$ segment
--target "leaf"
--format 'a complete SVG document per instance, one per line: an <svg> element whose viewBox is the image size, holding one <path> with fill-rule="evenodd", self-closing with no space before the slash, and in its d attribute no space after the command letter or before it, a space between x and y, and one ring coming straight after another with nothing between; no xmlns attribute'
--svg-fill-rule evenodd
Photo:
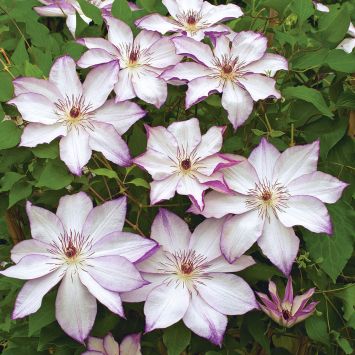
<svg viewBox="0 0 355 355"><path fill-rule="evenodd" d="M115 0L112 5L112 9L111 12L113 16L125 22L130 25L134 24L133 23L132 18L132 12L128 4L127 0Z"/></svg>
<svg viewBox="0 0 355 355"><path fill-rule="evenodd" d="M350 284L349 287L348 287L341 291L334 293L335 296L343 300L343 305L344 319L348 321L349 321L354 314L355 310L355 284Z"/></svg>
<svg viewBox="0 0 355 355"><path fill-rule="evenodd" d="M341 337L339 332L332 330L331 333L338 344L344 352L346 354L353 354L353 350L348 340L344 338Z"/></svg>
<svg viewBox="0 0 355 355"><path fill-rule="evenodd" d="M347 53L340 49L335 49L331 51L330 50L327 56L324 60L330 67L331 68L337 71L341 72L350 73L354 73L355 71L355 53Z"/></svg>
<svg viewBox="0 0 355 355"><path fill-rule="evenodd" d="M66 165L60 160L49 160L44 169L36 185L38 187L46 187L54 190L58 190L63 188L69 185L73 180L73 176L69 174Z"/></svg>
<svg viewBox="0 0 355 355"><path fill-rule="evenodd" d="M25 63L24 70L26 76L34 77L39 78L43 78L43 73L39 67L30 63L31 62L26 61Z"/></svg>
<svg viewBox="0 0 355 355"><path fill-rule="evenodd" d="M259 313L254 312L247 314L246 320L247 326L249 333L253 336L254 340L260 344L267 354L270 354L270 344L268 339L266 335L265 334L267 330L267 326L266 325L262 320Z"/></svg>
<svg viewBox="0 0 355 355"><path fill-rule="evenodd" d="M272 130L270 133L270 136L274 138L280 137L284 135L285 133L281 131L276 130Z"/></svg>
<svg viewBox="0 0 355 355"><path fill-rule="evenodd" d="M143 187L149 189L150 187L148 182L141 178L136 178L132 180L126 183L128 184L132 184L139 187Z"/></svg>
<svg viewBox="0 0 355 355"><path fill-rule="evenodd" d="M319 111L319 112L328 117L333 117L332 113L329 109L321 93L315 89L309 88L305 86L299 86L295 87L288 87L283 91L283 95L288 99L299 99L310 103L316 107Z"/></svg>
<svg viewBox="0 0 355 355"><path fill-rule="evenodd" d="M0 181L1 185L1 187L0 192L9 191L15 183L25 177L26 176L15 172L8 172L4 174Z"/></svg>
<svg viewBox="0 0 355 355"><path fill-rule="evenodd" d="M11 77L8 73L4 72L0 72L0 101L6 102L7 101L12 98L14 90Z"/></svg>
<svg viewBox="0 0 355 355"><path fill-rule="evenodd" d="M17 181L12 187L9 194L9 204L8 208L12 207L13 205L22 200L25 199L31 195L32 191L32 185L29 183L25 181Z"/></svg>
<svg viewBox="0 0 355 355"><path fill-rule="evenodd" d="M321 269L327 273L335 283L338 276L341 273L352 254L353 250L353 222L355 214L351 207L346 202L340 201L335 204L327 206L333 225L334 234L331 236L324 234L316 234L304 229L303 230L303 239L305 240L307 248L313 260L323 258L323 262L320 265Z"/></svg>
<svg viewBox="0 0 355 355"><path fill-rule="evenodd" d="M31 149L32 152L36 157L41 158L56 159L59 155L59 148L58 143L54 141L55 142L53 142L49 144L41 144Z"/></svg>
<svg viewBox="0 0 355 355"><path fill-rule="evenodd" d="M307 0L294 0L291 5L291 9L298 17L298 22L299 24L303 24L313 13L314 15L314 7L311 1Z"/></svg>
<svg viewBox="0 0 355 355"><path fill-rule="evenodd" d="M90 3L86 0L78 0L79 3L82 10L84 14L85 15L94 21L94 23L100 26L102 25L103 21L100 9L94 5Z"/></svg>
<svg viewBox="0 0 355 355"><path fill-rule="evenodd" d="M118 176L116 172L112 170L105 168L101 168L97 169L94 169L90 171L95 174L95 175L109 177L107 178L114 179L118 179Z"/></svg>
<svg viewBox="0 0 355 355"><path fill-rule="evenodd" d="M323 65L328 53L328 50L324 48L321 49L313 52L300 52L299 54L294 56L292 62L291 60L292 68L292 69L296 69L300 70L311 69L319 67Z"/></svg>
<svg viewBox="0 0 355 355"><path fill-rule="evenodd" d="M22 133L21 129L17 127L15 123L11 121L4 121L0 122L0 149L6 149L14 147L20 142L20 138Z"/></svg>
<svg viewBox="0 0 355 355"><path fill-rule="evenodd" d="M180 322L165 329L163 335L163 341L168 351L168 355L180 355L185 349L189 345L191 337L191 333L189 329L188 329Z"/></svg>
<svg viewBox="0 0 355 355"><path fill-rule="evenodd" d="M321 317L313 316L309 317L311 318L306 319L305 324L306 330L308 335L311 339L324 344L328 347L330 345L329 336L325 319Z"/></svg>

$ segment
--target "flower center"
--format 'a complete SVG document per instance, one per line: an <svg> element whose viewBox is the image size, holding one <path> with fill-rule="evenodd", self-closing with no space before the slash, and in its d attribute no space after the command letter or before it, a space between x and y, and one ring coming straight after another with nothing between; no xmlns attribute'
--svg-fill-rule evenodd
<svg viewBox="0 0 355 355"><path fill-rule="evenodd" d="M285 309L282 310L282 315L285 320L288 320L292 315L290 311Z"/></svg>
<svg viewBox="0 0 355 355"><path fill-rule="evenodd" d="M181 267L181 272L184 274L188 275L192 273L194 269L194 265L192 260L188 260L188 261L182 264Z"/></svg>
<svg viewBox="0 0 355 355"><path fill-rule="evenodd" d="M194 25L196 24L196 20L194 16L195 15L189 15L186 22L188 22L186 23L190 25Z"/></svg>
<svg viewBox="0 0 355 355"><path fill-rule="evenodd" d="M70 240L68 245L65 250L64 253L68 258L72 258L76 256L77 252L77 250L75 246L74 246L72 241Z"/></svg>
<svg viewBox="0 0 355 355"><path fill-rule="evenodd" d="M222 69L225 75L226 73L227 75L231 73L232 73L233 69L233 66L232 65L228 63L228 64L225 65Z"/></svg>
<svg viewBox="0 0 355 355"><path fill-rule="evenodd" d="M135 64L137 61L139 57L139 49L136 48L136 49L133 48L129 56L129 63L131 64Z"/></svg>
<svg viewBox="0 0 355 355"><path fill-rule="evenodd" d="M185 159L183 160L182 160L180 164L182 169L185 170L189 170L191 167L191 163L190 159Z"/></svg>
<svg viewBox="0 0 355 355"><path fill-rule="evenodd" d="M70 112L70 116L73 118L77 118L80 114L80 109L79 107L75 107L75 106L71 108Z"/></svg>
<svg viewBox="0 0 355 355"><path fill-rule="evenodd" d="M248 191L248 198L246 201L246 205L250 208L259 210L259 214L263 217L269 217L270 211L276 215L278 211L283 211L287 206L287 202L290 196L286 188L282 185L277 182L273 183L267 182L269 181L265 181L259 184L255 184L255 188Z"/></svg>

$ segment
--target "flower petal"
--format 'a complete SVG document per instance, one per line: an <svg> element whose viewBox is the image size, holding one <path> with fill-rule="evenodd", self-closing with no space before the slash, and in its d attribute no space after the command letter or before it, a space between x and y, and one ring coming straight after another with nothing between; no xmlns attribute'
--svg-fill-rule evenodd
<svg viewBox="0 0 355 355"><path fill-rule="evenodd" d="M83 343L89 334L94 324L97 310L97 306L95 297L91 295L86 287L81 283L77 270L71 269L67 271L58 290L56 301L56 318L63 331L76 340Z"/></svg>
<svg viewBox="0 0 355 355"><path fill-rule="evenodd" d="M151 190L150 193L150 203L153 205L163 200L167 200L173 197L175 194L180 178L178 174L174 174L162 180L156 180L151 182L150 185Z"/></svg>
<svg viewBox="0 0 355 355"><path fill-rule="evenodd" d="M55 112L56 112L56 108L54 104L47 98L39 94L31 93L24 93L17 96L8 102L8 104L15 105L20 113L22 117L25 121L44 124L49 125L53 125L57 123L58 117Z"/></svg>
<svg viewBox="0 0 355 355"><path fill-rule="evenodd" d="M146 325L145 329L147 333L158 328L165 328L177 322L182 319L189 305L190 299L189 293L186 287L181 284L169 283L171 284L162 284L153 289L147 297L144 307L144 313L146 317Z"/></svg>
<svg viewBox="0 0 355 355"><path fill-rule="evenodd" d="M29 147L34 147L38 145L38 144L49 143L59 136L65 136L67 132L66 127L60 123L51 125L47 125L39 123L30 123L25 127L21 137L21 141L20 146Z"/></svg>
<svg viewBox="0 0 355 355"><path fill-rule="evenodd" d="M175 0L162 0L162 2L164 5L168 10L170 14L173 18L177 18L176 17L180 12L180 11L177 5L177 1Z"/></svg>
<svg viewBox="0 0 355 355"><path fill-rule="evenodd" d="M33 93L41 95L47 98L52 102L55 102L63 96L61 94L55 85L48 80L39 79L30 77L17 77L13 82L15 94L17 97L21 94L28 93Z"/></svg>
<svg viewBox="0 0 355 355"><path fill-rule="evenodd" d="M221 249L223 254L230 263L232 263L249 249L258 239L262 235L263 221L256 209L243 214L234 216L226 220L223 228L221 240Z"/></svg>
<svg viewBox="0 0 355 355"><path fill-rule="evenodd" d="M96 299L104 305L112 312L119 315L119 316L124 317L124 312L121 299L117 292L113 292L108 290L103 287L90 276L90 274L84 271L79 271L79 277L81 282Z"/></svg>
<svg viewBox="0 0 355 355"><path fill-rule="evenodd" d="M139 28L152 31L156 31L162 34L164 34L168 32L174 32L178 30L179 28L174 21L170 19L167 17L162 16L158 14L152 14L143 17L135 21L135 25Z"/></svg>
<svg viewBox="0 0 355 355"><path fill-rule="evenodd" d="M28 201L26 205L26 211L30 222L31 234L33 238L47 244L57 241L60 235L63 235L64 232L63 225L59 218L53 213L43 208L32 205L31 202Z"/></svg>
<svg viewBox="0 0 355 355"><path fill-rule="evenodd" d="M164 127L160 126L156 127L152 127L145 125L146 130L148 139L147 144L147 149L152 149L163 154L167 155L171 158L175 158L177 154L178 146L177 142L174 136Z"/></svg>
<svg viewBox="0 0 355 355"><path fill-rule="evenodd" d="M58 268L58 269L44 276L26 282L19 293L16 299L14 310L12 315L12 319L22 318L39 310L41 306L43 297L62 279L64 272L63 268Z"/></svg>
<svg viewBox="0 0 355 355"><path fill-rule="evenodd" d="M158 213L153 222L151 230L151 238L158 242L159 244L163 246L165 250L169 251L172 253L183 250L188 248L191 233L185 221L175 214L165 209L160 208Z"/></svg>
<svg viewBox="0 0 355 355"><path fill-rule="evenodd" d="M122 231L125 220L127 205L126 197L121 197L121 198L106 202L101 205L96 207L91 210L85 222L83 229L83 235L90 235L94 243L96 243L106 236L114 232Z"/></svg>
<svg viewBox="0 0 355 355"><path fill-rule="evenodd" d="M125 337L122 341L120 345L120 355L142 355L141 351L141 347L140 343L141 339L141 335L140 333L138 334L132 334Z"/></svg>
<svg viewBox="0 0 355 355"><path fill-rule="evenodd" d="M222 89L220 81L216 78L204 77L200 77L189 82L185 101L186 109L190 108L191 106L196 104L202 101L206 98L212 94L216 93L220 93Z"/></svg>
<svg viewBox="0 0 355 355"><path fill-rule="evenodd" d="M355 38L346 38L335 48L337 49L341 49L345 51L345 52L349 54L352 53L352 52L355 47Z"/></svg>
<svg viewBox="0 0 355 355"><path fill-rule="evenodd" d="M52 66L49 75L49 81L57 87L61 93L63 97L79 97L82 93L82 85L79 79L78 75L76 71L76 64L74 60L69 56L62 56L57 59Z"/></svg>
<svg viewBox="0 0 355 355"><path fill-rule="evenodd" d="M175 65L181 61L182 57L176 54L176 49L173 42L168 38L164 37L157 41L151 46L149 50L151 54L149 56L150 61L150 65L156 68L166 68L170 66Z"/></svg>
<svg viewBox="0 0 355 355"><path fill-rule="evenodd" d="M125 258L117 255L112 256L108 256L96 257L88 260L85 269L100 285L108 290L116 292L122 292L134 290L146 284L146 281L143 280L139 272L133 264Z"/></svg>
<svg viewBox="0 0 355 355"><path fill-rule="evenodd" d="M300 225L316 233L323 233L332 234L332 224L326 207L319 199L311 196L291 196L287 202L287 208L277 212L278 217L283 225L287 227L291 227L296 225Z"/></svg>
<svg viewBox="0 0 355 355"><path fill-rule="evenodd" d="M132 82L134 90L137 96L142 100L146 102L155 105L158 109L165 103L167 96L167 84L163 79L157 78L153 72L143 69L142 68L139 72L132 76Z"/></svg>
<svg viewBox="0 0 355 355"><path fill-rule="evenodd" d="M167 129L171 134L173 134L175 138L178 143L179 150L186 153L188 157L201 141L201 133L198 119L193 118L191 119L172 123Z"/></svg>
<svg viewBox="0 0 355 355"><path fill-rule="evenodd" d="M49 253L48 248L48 244L35 239L31 239L27 240L24 240L16 244L11 250L11 259L14 263L18 263L22 258L28 255L35 255L33 254L40 255L49 257L53 256Z"/></svg>
<svg viewBox="0 0 355 355"><path fill-rule="evenodd" d="M39 16L48 17L64 17L66 16L61 7L55 4L51 4L53 5L42 6L38 6L33 8Z"/></svg>
<svg viewBox="0 0 355 355"><path fill-rule="evenodd" d="M30 254L23 257L17 264L6 269L0 272L0 274L8 277L15 278L23 280L30 280L39 278L48 274L55 270L61 265L55 264L55 260L50 257L43 255L34 254Z"/></svg>
<svg viewBox="0 0 355 355"><path fill-rule="evenodd" d="M275 88L275 79L267 77L260 74L246 74L238 79L239 81L250 94L254 101L265 99L269 97L273 97L279 99L281 96L279 92Z"/></svg>
<svg viewBox="0 0 355 355"><path fill-rule="evenodd" d="M137 96L133 88L131 71L129 69L125 68L119 72L117 84L116 82L114 89L116 96L115 100L116 102L120 102L131 99Z"/></svg>
<svg viewBox="0 0 355 355"><path fill-rule="evenodd" d="M225 221L224 218L218 219L211 218L205 220L197 226L191 236L190 240L189 249L191 250L195 250L197 254L204 255L206 263L221 256L220 241L223 225Z"/></svg>
<svg viewBox="0 0 355 355"><path fill-rule="evenodd" d="M226 260L224 256L220 256L217 258L209 262L209 265L205 268L205 272L208 273L212 273L221 272L225 273L234 272L238 272L245 269L246 268L255 264L255 262L253 258L249 256L243 255L236 260L232 263L230 263Z"/></svg>
<svg viewBox="0 0 355 355"><path fill-rule="evenodd" d="M214 58L211 48L206 44L197 41L191 38L183 36L171 38L176 48L176 52L177 54L186 56L193 59L199 63L206 65L208 68L212 65Z"/></svg>
<svg viewBox="0 0 355 355"><path fill-rule="evenodd" d="M100 122L95 122L93 130L89 132L90 136L89 142L91 149L101 152L108 160L120 166L127 166L131 165L131 158L129 150L127 144L118 133L112 125Z"/></svg>
<svg viewBox="0 0 355 355"><path fill-rule="evenodd" d="M247 283L241 278L232 274L216 273L214 274L210 274L211 278L205 280L201 283L197 283L197 289L201 297L212 307L219 312L226 315L239 315L244 314L257 307L257 305L253 291Z"/></svg>
<svg viewBox="0 0 355 355"><path fill-rule="evenodd" d="M196 154L201 160L208 157L212 158L211 156L220 151L222 147L223 141L223 133L226 127L219 127L213 126L203 135L200 140L200 144L196 148Z"/></svg>
<svg viewBox="0 0 355 355"><path fill-rule="evenodd" d="M103 344L103 339L89 336L87 342L87 349L96 352L104 352L105 350Z"/></svg>
<svg viewBox="0 0 355 355"><path fill-rule="evenodd" d="M120 135L123 135L133 124L146 115L146 112L135 103L127 101L123 102L117 102L116 104L114 99L106 101L106 103L93 113L93 120L109 124L113 126Z"/></svg>
<svg viewBox="0 0 355 355"><path fill-rule="evenodd" d="M82 168L87 164L90 159L92 153L91 149L89 145L89 134L83 129L71 129L67 134L67 135L60 140L60 157L65 163L71 172L76 175L82 175Z"/></svg>
<svg viewBox="0 0 355 355"><path fill-rule="evenodd" d="M187 82L191 81L198 78L207 76L213 72L210 69L204 65L198 63L192 62L186 62L182 63L179 63L172 68L165 71L159 76L165 80L183 80Z"/></svg>
<svg viewBox="0 0 355 355"><path fill-rule="evenodd" d="M228 113L228 119L232 124L234 129L236 129L244 123L248 118L252 112L254 103L252 98L247 91L243 89L236 84L232 83L231 81L227 81L223 89L222 100L222 105Z"/></svg>
<svg viewBox="0 0 355 355"><path fill-rule="evenodd" d="M83 85L83 94L85 98L90 105L90 110L92 111L102 106L106 101L108 96L113 89L118 79L119 66L118 61L113 61L108 63L95 66L95 68L91 70L87 76Z"/></svg>
<svg viewBox="0 0 355 355"><path fill-rule="evenodd" d="M180 0L175 2L177 2L177 5L180 13L186 13L190 11L199 12L200 12L201 9L203 4L203 0Z"/></svg>
<svg viewBox="0 0 355 355"><path fill-rule="evenodd" d="M91 200L87 194L83 192L80 192L75 194L71 195L64 196L60 198L58 207L57 211L57 215L60 219L64 227L67 232L71 231L81 234L86 220L90 212L94 208Z"/></svg>
<svg viewBox="0 0 355 355"><path fill-rule="evenodd" d="M289 302L287 303L292 304L294 299L293 292L292 277L290 276L289 275L288 279L283 300L283 304L285 302Z"/></svg>
<svg viewBox="0 0 355 355"><path fill-rule="evenodd" d="M117 59L117 58L112 55L105 50L106 49L95 48L94 49L90 49L83 54L80 58L77 63L80 68L88 68L94 66L100 65L104 63L108 63L113 61Z"/></svg>
<svg viewBox="0 0 355 355"><path fill-rule="evenodd" d="M90 37L86 38L82 38L78 39L77 40L76 42L82 45L87 47L89 49L100 49L105 50L105 51L113 56L117 56L119 55L119 51L118 50L112 43L107 40L103 38L97 38Z"/></svg>
<svg viewBox="0 0 355 355"><path fill-rule="evenodd" d="M157 247L156 242L148 238L144 238L138 235L132 233L122 232L114 232L101 239L100 241L94 244L95 250L95 257L104 256L113 256L118 255L126 258L131 262L138 262L146 258L150 255L154 253Z"/></svg>
<svg viewBox="0 0 355 355"><path fill-rule="evenodd" d="M181 177L177 185L177 189L176 189L178 194L189 196L189 197L193 203L197 205L202 211L204 207L204 191L208 189L210 187L206 184L201 184L197 178L186 175Z"/></svg>
<svg viewBox="0 0 355 355"><path fill-rule="evenodd" d="M287 185L293 180L303 175L312 173L316 171L317 167L319 152L319 141L316 141L311 144L297 146L286 149L281 155L277 161L275 165L273 175L275 180L282 184Z"/></svg>
<svg viewBox="0 0 355 355"><path fill-rule="evenodd" d="M208 305L202 298L197 295L193 294L188 308L183 318L185 325L195 333L202 337L206 338L216 345L221 345L228 321L226 316L217 311L213 308Z"/></svg>
<svg viewBox="0 0 355 355"><path fill-rule="evenodd" d="M250 31L244 31L237 33L232 43L232 53L233 57L238 57L238 63L243 63L244 66L257 60L261 59L264 55L267 48L267 38L264 36L262 34Z"/></svg>
<svg viewBox="0 0 355 355"><path fill-rule="evenodd" d="M204 0L202 7L202 12L203 20L210 24L214 24L228 20L238 18L243 15L243 13L240 7L234 4L231 4L215 6L211 4Z"/></svg>
<svg viewBox="0 0 355 355"><path fill-rule="evenodd" d="M139 32L135 39L134 40L134 46L143 50L145 49L149 49L149 53L151 51L150 48L152 45L159 41L162 37L158 32L154 31L146 30L142 30L144 31ZM142 54L144 58L144 53L142 53ZM175 50L174 53L175 55Z"/></svg>
<svg viewBox="0 0 355 355"><path fill-rule="evenodd" d="M291 196L304 195L315 197L325 203L333 203L337 201L341 196L343 189L349 185L328 174L318 171L312 173L303 175L291 181L291 183L287 185L288 192Z"/></svg>
<svg viewBox="0 0 355 355"><path fill-rule="evenodd" d="M254 73L263 74L271 77L275 76L276 72L280 70L288 70L288 63L286 59L282 56L275 54L270 53L266 53L262 58L243 67L243 71Z"/></svg>
<svg viewBox="0 0 355 355"><path fill-rule="evenodd" d="M260 143L251 153L248 159L248 161L252 164L258 175L262 179L266 178L267 181L272 181L273 171L277 160L281 155L277 149L264 138L263 137Z"/></svg>
<svg viewBox="0 0 355 355"><path fill-rule="evenodd" d="M111 16L105 16L104 18L107 26L108 28L108 40L118 48L122 47L120 46L131 45L133 42L133 35L131 29L126 23Z"/></svg>

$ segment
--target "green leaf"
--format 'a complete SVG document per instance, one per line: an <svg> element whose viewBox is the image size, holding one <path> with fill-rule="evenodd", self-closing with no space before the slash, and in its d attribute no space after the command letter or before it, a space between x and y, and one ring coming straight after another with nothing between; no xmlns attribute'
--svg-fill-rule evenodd
<svg viewBox="0 0 355 355"><path fill-rule="evenodd" d="M82 10L84 14L85 15L93 20L95 24L101 26L103 22L100 9L94 5L85 0L78 0L79 3Z"/></svg>
<svg viewBox="0 0 355 355"><path fill-rule="evenodd" d="M314 7L311 1L309 0L294 0L291 5L291 9L298 17L298 22L299 24L303 24L314 12Z"/></svg>
<svg viewBox="0 0 355 355"><path fill-rule="evenodd" d="M73 176L69 174L66 165L60 160L49 160L44 168L36 185L38 187L46 187L54 190L58 190L63 188L69 185L73 180Z"/></svg>
<svg viewBox="0 0 355 355"><path fill-rule="evenodd" d="M4 121L0 122L0 149L6 149L14 147L20 142L21 133L22 133L21 129L17 127L15 123L11 121Z"/></svg>
<svg viewBox="0 0 355 355"><path fill-rule="evenodd" d="M335 296L343 300L343 305L344 319L348 321L349 321L354 314L355 310L355 284L350 284L349 287L348 287L341 291L334 293Z"/></svg>
<svg viewBox="0 0 355 355"><path fill-rule="evenodd" d="M307 319L306 318L305 324L306 330L308 335L311 339L324 344L328 346L330 345L329 336L327 329L326 321L322 317L318 317L314 315Z"/></svg>
<svg viewBox="0 0 355 355"><path fill-rule="evenodd" d="M284 135L285 133L281 131L276 130L272 130L270 133L270 136L274 138L280 137Z"/></svg>
<svg viewBox="0 0 355 355"><path fill-rule="evenodd" d="M13 89L12 79L11 77L8 73L4 72L0 72L0 101L6 102L7 101L13 97L14 87Z"/></svg>
<svg viewBox="0 0 355 355"><path fill-rule="evenodd" d="M348 340L344 338L341 337L339 332L332 330L331 333L338 344L344 352L346 354L353 354L353 350Z"/></svg>
<svg viewBox="0 0 355 355"><path fill-rule="evenodd" d="M266 135L266 132L264 132L258 129L251 129L251 131L255 134L253 135L260 136Z"/></svg>
<svg viewBox="0 0 355 355"><path fill-rule="evenodd" d="M111 12L113 16L127 23L127 24L131 25L133 24L132 17L132 12L128 4L127 0L115 0L113 3Z"/></svg>
<svg viewBox="0 0 355 355"><path fill-rule="evenodd" d="M25 63L24 70L26 76L39 78L43 78L43 73L39 67L30 63L31 62L26 61Z"/></svg>
<svg viewBox="0 0 355 355"><path fill-rule="evenodd" d="M307 69L313 69L322 66L324 63L325 58L327 57L328 51L327 49L323 48L322 49L312 52L301 52L297 55L294 56L291 62L292 66L292 69L304 70Z"/></svg>
<svg viewBox="0 0 355 355"><path fill-rule="evenodd" d="M310 103L316 107L319 111L319 112L328 117L333 117L332 113L329 109L321 93L315 89L309 88L305 86L299 86L295 87L289 87L284 90L283 95L288 99L299 99Z"/></svg>
<svg viewBox="0 0 355 355"><path fill-rule="evenodd" d="M350 73L354 73L355 71L355 53L347 53L340 49L335 49L331 51L330 51L325 59L325 63L326 63L333 69L340 72Z"/></svg>
<svg viewBox="0 0 355 355"><path fill-rule="evenodd" d="M13 205L22 200L25 199L31 195L32 191L32 185L29 183L25 181L17 181L12 187L9 194L9 204L8 208L12 207Z"/></svg>
<svg viewBox="0 0 355 355"><path fill-rule="evenodd" d="M53 142L49 144L41 144L33 148L31 148L31 150L36 157L41 158L56 159L59 155L59 147L57 142Z"/></svg>
<svg viewBox="0 0 355 355"><path fill-rule="evenodd" d="M266 352L268 354L270 354L270 344L268 339L266 335L265 334L267 330L267 326L266 325L262 320L259 313L254 312L247 314L246 320L247 326L249 333L253 336L254 340L260 344Z"/></svg>
<svg viewBox="0 0 355 355"><path fill-rule="evenodd" d="M0 181L1 185L1 187L0 192L9 191L15 183L25 177L26 176L15 172L8 172L4 174Z"/></svg>
<svg viewBox="0 0 355 355"><path fill-rule="evenodd" d="M21 38L18 43L17 47L16 47L14 52L11 57L11 60L13 63L22 67L24 62L29 61L29 57L26 49L24 39Z"/></svg>
<svg viewBox="0 0 355 355"><path fill-rule="evenodd" d="M340 201L335 204L327 205L328 210L330 214L333 225L334 234L331 236L324 234L316 234L307 230L303 230L303 237L306 243L307 248L313 260L323 258L323 261L320 265L321 269L327 273L331 278L335 282L339 274L341 273L352 254L353 250L353 222L355 215L355 213L349 205L342 201Z"/></svg>
<svg viewBox="0 0 355 355"><path fill-rule="evenodd" d="M186 348L190 342L191 334L190 330L185 327L182 322L180 322L170 327L165 329L163 335L163 341L168 351L168 355L180 355Z"/></svg>
<svg viewBox="0 0 355 355"><path fill-rule="evenodd" d="M101 168L97 169L94 169L90 171L95 174L95 175L109 177L107 178L114 179L118 179L118 176L116 172L112 170L105 168Z"/></svg>
<svg viewBox="0 0 355 355"><path fill-rule="evenodd" d="M136 178L132 180L126 183L128 184L132 184L139 187L143 187L147 189L151 188L150 187L148 182L141 178Z"/></svg>

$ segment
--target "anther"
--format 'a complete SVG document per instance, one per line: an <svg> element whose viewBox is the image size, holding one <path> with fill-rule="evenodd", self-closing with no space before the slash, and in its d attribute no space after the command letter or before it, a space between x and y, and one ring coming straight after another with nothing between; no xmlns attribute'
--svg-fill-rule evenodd
<svg viewBox="0 0 355 355"><path fill-rule="evenodd" d="M190 159L186 159L182 161L181 160L181 165L182 169L187 170L189 170L191 167L191 163Z"/></svg>

